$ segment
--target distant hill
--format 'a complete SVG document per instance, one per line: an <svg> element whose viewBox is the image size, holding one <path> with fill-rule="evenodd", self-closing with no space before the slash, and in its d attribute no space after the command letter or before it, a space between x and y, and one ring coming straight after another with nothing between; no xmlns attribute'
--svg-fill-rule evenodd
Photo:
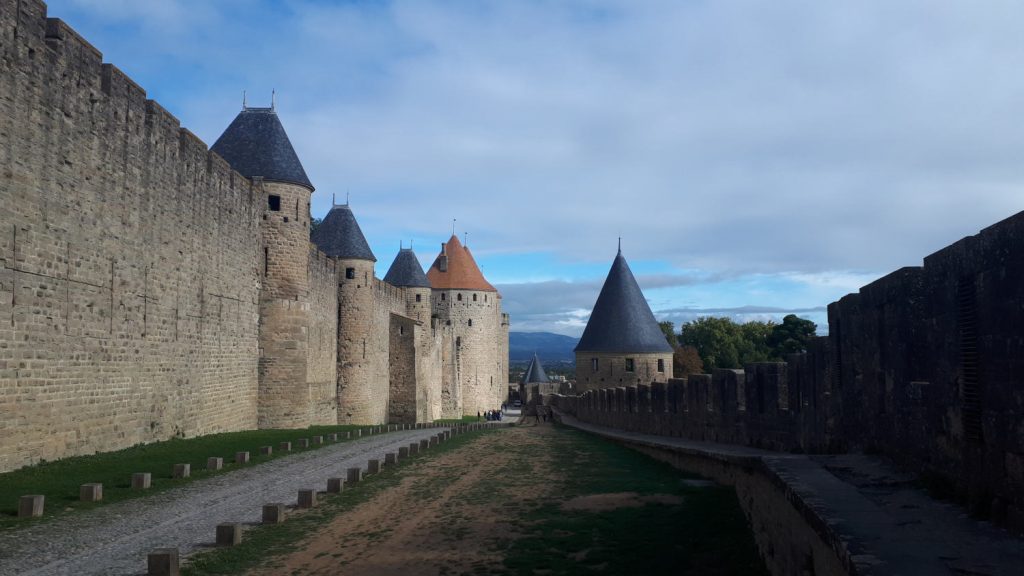
<svg viewBox="0 0 1024 576"><path fill-rule="evenodd" d="M566 361L572 362L575 358L573 350L580 339L553 333L541 332L509 332L509 349L510 363L519 362L529 362L535 351L543 363Z"/></svg>

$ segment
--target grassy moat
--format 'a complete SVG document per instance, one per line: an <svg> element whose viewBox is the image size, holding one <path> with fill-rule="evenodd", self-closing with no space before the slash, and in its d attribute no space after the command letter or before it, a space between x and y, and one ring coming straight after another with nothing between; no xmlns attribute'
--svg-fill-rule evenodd
<svg viewBox="0 0 1024 576"><path fill-rule="evenodd" d="M290 517L284 525L254 527L246 532L241 546L196 554L183 573L196 575L242 573L306 575L311 574L507 574L511 575L626 574L767 575L734 492L728 488L702 485L674 469L631 450L575 430L543 425L460 435L425 454L385 470L337 496L327 496L319 507Z"/></svg>

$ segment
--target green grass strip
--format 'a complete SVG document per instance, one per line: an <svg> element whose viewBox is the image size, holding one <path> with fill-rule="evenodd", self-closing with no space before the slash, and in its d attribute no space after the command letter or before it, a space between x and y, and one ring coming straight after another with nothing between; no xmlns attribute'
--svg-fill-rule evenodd
<svg viewBox="0 0 1024 576"><path fill-rule="evenodd" d="M175 439L136 446L118 451L68 458L24 468L0 475L0 530L7 530L116 502L146 496L195 481L300 452L316 449L333 444L326 437L332 433L339 433L339 442L344 442L346 432L360 430L365 437L371 427L345 425L341 426L314 426L306 429L258 430L215 434L187 439ZM19 496L31 494L45 494L45 512L42 518L26 519L16 517ZM86 483L103 483L103 501L95 503L79 502L79 486ZM133 491L130 487L132 473L149 472L152 476L151 489ZM188 462L191 466L191 477L183 479L172 479L173 465ZM223 457L225 467L220 471L205 470L207 457ZM250 451L250 464L237 465L234 461L235 453ZM292 441L292 452L279 451L279 442ZM261 446L271 446L274 452L268 457L259 454ZM298 446L298 439L310 438L310 448L303 449ZM324 436L324 445L317 445L312 443L313 436Z"/></svg>

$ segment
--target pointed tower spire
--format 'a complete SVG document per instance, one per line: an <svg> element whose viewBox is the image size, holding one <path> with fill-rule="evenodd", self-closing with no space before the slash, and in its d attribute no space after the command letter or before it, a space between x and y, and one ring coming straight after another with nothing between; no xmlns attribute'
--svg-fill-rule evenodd
<svg viewBox="0 0 1024 576"><path fill-rule="evenodd" d="M630 353L672 353L672 348L668 343L655 318L621 251L621 245L575 351Z"/></svg>
<svg viewBox="0 0 1024 576"><path fill-rule="evenodd" d="M266 180L300 185L309 188L312 192L313 188L279 118L273 108L260 108L248 107L245 93L243 93L243 109L210 149L229 163L232 168L248 178L261 177Z"/></svg>
<svg viewBox="0 0 1024 576"><path fill-rule="evenodd" d="M346 205L334 205L322 222L313 233L311 239L317 246L321 250L329 256L342 259L356 259L377 261L372 252L350 207Z"/></svg>
<svg viewBox="0 0 1024 576"><path fill-rule="evenodd" d="M417 257L411 248L401 248L383 280L395 287L421 287L430 288L431 284L424 273Z"/></svg>

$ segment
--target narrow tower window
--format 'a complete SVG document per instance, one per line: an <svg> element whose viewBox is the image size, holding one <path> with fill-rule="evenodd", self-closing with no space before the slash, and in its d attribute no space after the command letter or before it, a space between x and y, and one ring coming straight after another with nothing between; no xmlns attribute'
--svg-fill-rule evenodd
<svg viewBox="0 0 1024 576"><path fill-rule="evenodd" d="M457 294L457 299L458 301L462 301L462 294L460 293Z"/></svg>
<svg viewBox="0 0 1024 576"><path fill-rule="evenodd" d="M345 275L346 279L355 279L355 268L351 267L347 267L346 270Z"/></svg>
<svg viewBox="0 0 1024 576"><path fill-rule="evenodd" d="M264 251L264 277L268 276L269 272L269 248L265 246Z"/></svg>
<svg viewBox="0 0 1024 576"><path fill-rule="evenodd" d="M469 319L468 322L468 326L472 327L473 323L472 319Z"/></svg>
<svg viewBox="0 0 1024 576"><path fill-rule="evenodd" d="M628 372L633 372L635 368L634 358L626 358L625 361L625 370Z"/></svg>
<svg viewBox="0 0 1024 576"><path fill-rule="evenodd" d="M420 294L416 294L415 297L415 301L417 302L421 302L421 296Z"/></svg>
<svg viewBox="0 0 1024 576"><path fill-rule="evenodd" d="M662 373L665 372L664 361L664 359L658 359L657 362L657 371Z"/></svg>
<svg viewBox="0 0 1024 576"><path fill-rule="evenodd" d="M280 211L281 207L281 197L278 195L268 195L268 204L269 210L274 211Z"/></svg>
<svg viewBox="0 0 1024 576"><path fill-rule="evenodd" d="M591 365L592 363L592 370L596 372L599 368L599 363L598 358L592 358Z"/></svg>
<svg viewBox="0 0 1024 576"><path fill-rule="evenodd" d="M445 293L441 293L441 300L444 301L446 300L446 295Z"/></svg>
<svg viewBox="0 0 1024 576"><path fill-rule="evenodd" d="M472 296L472 299L475 303L477 300L477 294L474 293Z"/></svg>

